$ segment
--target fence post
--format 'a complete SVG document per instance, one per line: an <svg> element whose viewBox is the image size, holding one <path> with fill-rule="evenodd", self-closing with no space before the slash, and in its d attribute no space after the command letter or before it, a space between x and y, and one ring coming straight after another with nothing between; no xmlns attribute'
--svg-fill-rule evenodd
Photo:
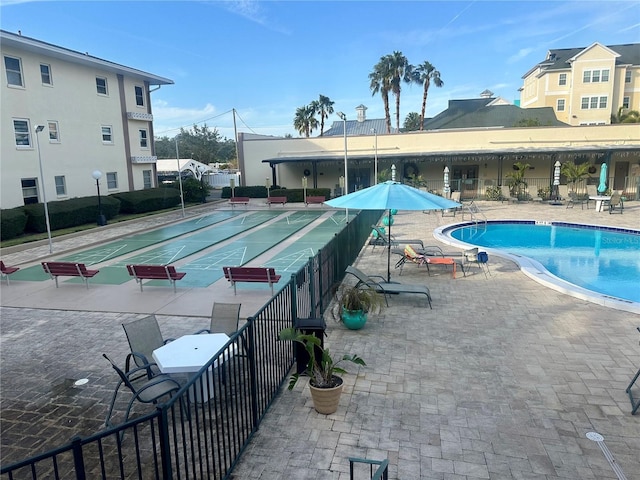
<svg viewBox="0 0 640 480"><path fill-rule="evenodd" d="M158 422L161 460L163 474L162 478L165 480L172 480L171 451L169 435L169 425L167 413L168 407L164 404L157 406L157 410L159 410Z"/></svg>
<svg viewBox="0 0 640 480"><path fill-rule="evenodd" d="M253 316L247 318L248 325L246 329L248 338L248 348L247 357L249 365L250 383L251 414L252 416L252 432L257 432L259 420L258 396L257 379L257 371L255 351L255 317Z"/></svg>
<svg viewBox="0 0 640 480"><path fill-rule="evenodd" d="M85 467L84 463L82 445L80 436L75 436L71 438L74 463L74 466L77 480L86 480Z"/></svg>

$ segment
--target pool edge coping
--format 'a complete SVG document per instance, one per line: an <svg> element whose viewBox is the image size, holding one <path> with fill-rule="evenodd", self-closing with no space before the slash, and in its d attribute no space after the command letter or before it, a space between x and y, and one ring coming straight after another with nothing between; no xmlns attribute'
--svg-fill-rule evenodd
<svg viewBox="0 0 640 480"><path fill-rule="evenodd" d="M528 257L509 253L502 250L481 246L477 246L488 253L513 261L526 276L547 287L564 294L606 307L637 314L640 314L640 303L598 293L573 284L558 277L549 272L540 262ZM487 223L509 223L570 226L581 228L600 229L640 234L640 231L631 229L568 222L550 221L546 222L533 220L506 220L488 220ZM446 232L462 227L474 225L479 222L467 221L445 225L435 229L433 235L436 240L455 247L465 249L474 248L478 245L463 242L449 236Z"/></svg>

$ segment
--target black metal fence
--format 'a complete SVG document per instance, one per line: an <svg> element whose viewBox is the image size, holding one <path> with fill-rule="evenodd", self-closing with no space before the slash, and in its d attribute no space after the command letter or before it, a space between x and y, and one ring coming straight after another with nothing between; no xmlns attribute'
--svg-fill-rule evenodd
<svg viewBox="0 0 640 480"><path fill-rule="evenodd" d="M170 401L157 407L155 411L85 438L76 437L68 444L42 454L1 468L0 475L7 479L158 479L221 479L228 478L288 375L294 361L294 350L291 342L277 342L279 330L294 325L296 318L320 317L329 306L336 286L343 279L345 270L356 258L382 212L378 211L363 211L290 278L289 282L234 335L223 349L196 374L185 380L184 385Z"/></svg>

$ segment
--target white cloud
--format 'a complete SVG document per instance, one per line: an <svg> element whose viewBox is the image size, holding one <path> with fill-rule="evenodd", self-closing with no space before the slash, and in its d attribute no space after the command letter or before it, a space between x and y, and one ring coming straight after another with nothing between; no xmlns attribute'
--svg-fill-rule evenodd
<svg viewBox="0 0 640 480"><path fill-rule="evenodd" d="M515 63L528 57L535 50L532 48L523 48L518 50L518 52L514 55L510 56L507 60L507 64Z"/></svg>
<svg viewBox="0 0 640 480"><path fill-rule="evenodd" d="M153 101L152 108L154 119L154 126L155 134L159 136L172 136L179 132L179 128L189 128L196 124L204 123L208 119L212 118L218 113L217 109L209 103L200 108L188 108L172 106L166 101L158 99Z"/></svg>

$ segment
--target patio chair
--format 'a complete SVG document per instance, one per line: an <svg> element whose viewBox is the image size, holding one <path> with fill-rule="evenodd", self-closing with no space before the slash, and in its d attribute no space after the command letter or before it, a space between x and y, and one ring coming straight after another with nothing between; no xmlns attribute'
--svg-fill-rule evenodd
<svg viewBox="0 0 640 480"><path fill-rule="evenodd" d="M9 274L10 275L16 272L21 268L19 267L6 266L3 261L0 260L0 275L6 278L7 284L8 286L10 283L9 278Z"/></svg>
<svg viewBox="0 0 640 480"><path fill-rule="evenodd" d="M161 398L168 395L170 397L181 388L180 384L174 379L167 375L163 374L156 375L143 382L136 382L136 379L142 378L141 372L148 370L147 366L138 367L133 369L126 373L121 369L105 354L102 356L109 361L114 369L117 373L120 379L113 393L108 412L105 421L106 427L112 427L111 418L119 389L123 385L131 391L132 395L127 407L123 423L127 422L132 407L135 401L143 403L152 403L156 404ZM125 433L121 431L121 436Z"/></svg>
<svg viewBox="0 0 640 480"><path fill-rule="evenodd" d="M475 263L478 267L484 274L487 279L487 274L491 275L488 265L488 254L485 252L480 252L476 246L475 248L467 250L463 253L464 258L466 263Z"/></svg>
<svg viewBox="0 0 640 480"><path fill-rule="evenodd" d="M241 304L222 303L214 302L212 310L209 328L197 331L196 334L205 333L224 333L230 336L237 332L239 324L239 320Z"/></svg>
<svg viewBox="0 0 640 480"><path fill-rule="evenodd" d="M386 303L388 306L388 301L387 296L393 294L407 293L408 294L421 294L426 295L431 309L432 309L432 300L429 289L423 285L417 285L397 283L389 283L385 281L383 277L375 275L369 276L355 267L351 266L348 266L345 271L348 274L355 276L358 281L356 286L365 285L374 289L378 292L384 294ZM377 278L380 278L382 281L378 283Z"/></svg>
<svg viewBox="0 0 640 480"><path fill-rule="evenodd" d="M568 192L568 200L566 208L573 208L574 205L580 205L583 210L586 203L588 210L589 198L585 197L574 192Z"/></svg>
<svg viewBox="0 0 640 480"><path fill-rule="evenodd" d="M621 195L616 192L612 194L611 198L608 203L609 212L610 214L614 213L617 209L620 214L622 214L623 213L624 205Z"/></svg>
<svg viewBox="0 0 640 480"><path fill-rule="evenodd" d="M132 367L132 360L137 367L145 367L147 370L147 376L150 380L154 373L158 372L157 366L153 361L152 352L173 339L171 338L163 339L155 314L149 316L124 324L122 324L132 353L127 355L125 367L125 372L130 372Z"/></svg>

